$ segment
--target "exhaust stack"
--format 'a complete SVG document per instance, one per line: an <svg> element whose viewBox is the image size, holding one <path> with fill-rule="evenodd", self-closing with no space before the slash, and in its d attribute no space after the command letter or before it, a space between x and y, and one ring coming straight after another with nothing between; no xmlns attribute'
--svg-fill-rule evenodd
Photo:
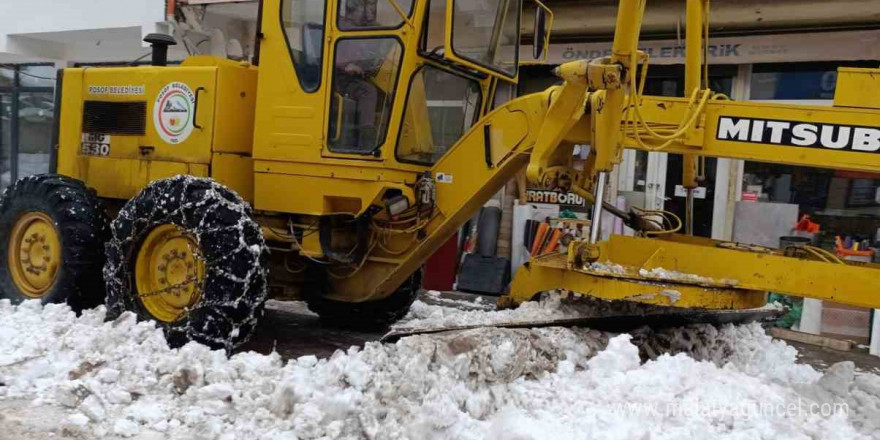
<svg viewBox="0 0 880 440"><path fill-rule="evenodd" d="M151 33L146 36L143 41L150 44L152 48L152 60L151 64L154 66L167 66L167 59L168 47L177 44L176 40L170 35L155 33Z"/></svg>

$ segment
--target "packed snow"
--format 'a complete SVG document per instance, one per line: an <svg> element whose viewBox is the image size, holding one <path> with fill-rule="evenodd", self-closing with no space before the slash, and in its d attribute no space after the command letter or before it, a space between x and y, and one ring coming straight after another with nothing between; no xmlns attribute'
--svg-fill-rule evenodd
<svg viewBox="0 0 880 440"><path fill-rule="evenodd" d="M487 301L485 297L481 296L476 296L474 300L455 299L444 296L441 292L434 290L429 290L422 293L418 301L423 303L422 299L431 303L455 310L478 310L489 311L495 309L495 301Z"/></svg>
<svg viewBox="0 0 880 440"><path fill-rule="evenodd" d="M440 304L432 304L419 300L415 301L411 307L409 313L400 321L393 326L394 330L404 331L410 329L424 329L519 323L574 318L582 316L581 309L572 304L564 303L565 296L560 294L543 295L540 300L526 302L513 309L496 310L492 307L469 308L465 305L453 307ZM445 300L450 303L468 303L467 301ZM429 296L433 295L439 297L439 293L428 292Z"/></svg>
<svg viewBox="0 0 880 440"><path fill-rule="evenodd" d="M0 300L0 401L32 400L32 406L59 409L63 414L52 434L76 438L198 439L538 439L593 438L599 439L786 438L880 438L880 377L855 371L852 363L834 364L824 376L809 366L795 363L796 349L768 337L758 324L717 328L704 326L616 335L585 329L481 329L405 338L394 344L369 343L322 360L310 355L284 362L278 354L240 353L227 358L226 354L192 342L179 349L169 349L160 330L128 313L106 323L104 308L86 311L78 318L66 305L41 305L36 300L14 306Z"/></svg>
<svg viewBox="0 0 880 440"><path fill-rule="evenodd" d="M673 281L703 284L721 284L729 286L735 286L739 284L739 280L729 279L716 279L695 274L686 273L678 271L661 268L646 269L642 268L638 271L640 276L646 278L669 281Z"/></svg>
<svg viewBox="0 0 880 440"><path fill-rule="evenodd" d="M735 286L739 284L739 280L729 279L716 279L709 277L667 269L661 267L649 269L641 268L629 268L613 262L593 262L585 267L588 271L600 274L625 277L628 276L633 276L637 273L639 277L657 280L709 285L720 284L728 286Z"/></svg>

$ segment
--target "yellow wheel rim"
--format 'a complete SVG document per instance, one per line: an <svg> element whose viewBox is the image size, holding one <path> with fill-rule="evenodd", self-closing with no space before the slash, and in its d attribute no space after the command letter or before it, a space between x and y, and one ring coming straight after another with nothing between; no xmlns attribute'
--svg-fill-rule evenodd
<svg viewBox="0 0 880 440"><path fill-rule="evenodd" d="M28 212L21 216L16 222L9 237L8 252L7 258L12 280L21 293L32 298L40 298L51 288L57 277L58 268L61 262L61 248L59 235L53 221L47 214L40 212Z"/></svg>
<svg viewBox="0 0 880 440"><path fill-rule="evenodd" d="M201 298L201 288L204 277L204 266L196 239L180 227L170 224L164 224L151 231L142 244L138 252L135 265L135 282L138 295L145 309L157 320L169 323L175 322L185 317L188 310L198 303Z"/></svg>

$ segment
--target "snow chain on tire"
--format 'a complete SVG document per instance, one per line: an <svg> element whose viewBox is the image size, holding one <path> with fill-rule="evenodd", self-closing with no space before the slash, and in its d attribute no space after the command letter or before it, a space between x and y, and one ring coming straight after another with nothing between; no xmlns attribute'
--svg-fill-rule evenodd
<svg viewBox="0 0 880 440"><path fill-rule="evenodd" d="M166 294L165 290L158 292L138 292L135 280L137 254L147 235L163 225L175 225L194 239L199 249L197 254L204 266L204 276L199 286L201 298L175 322L156 321L164 330L170 346L179 346L189 341L197 341L215 348L223 348L229 351L248 340L256 326L267 297L267 266L268 252L259 225L251 218L251 207L234 192L210 179L178 176L153 182L125 205L111 225L112 236L107 245L107 262L104 270L107 292L108 314L113 317L130 310L143 319L154 318L146 309L140 294Z"/></svg>
<svg viewBox="0 0 880 440"><path fill-rule="evenodd" d="M52 284L45 292L38 296L43 303L59 303L66 302L76 311L97 306L104 300L101 272L105 259L103 249L109 235L108 220L100 199L79 180L55 174L43 174L21 178L5 190L0 201L0 283L0 298L7 298L16 303L32 297L24 295L13 281L8 259L11 236L16 223L25 215L34 214L43 216L52 223L58 237L61 258Z"/></svg>

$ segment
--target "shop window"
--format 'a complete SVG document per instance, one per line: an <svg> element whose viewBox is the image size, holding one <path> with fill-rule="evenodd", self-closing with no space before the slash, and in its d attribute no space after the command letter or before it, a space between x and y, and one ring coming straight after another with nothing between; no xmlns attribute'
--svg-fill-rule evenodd
<svg viewBox="0 0 880 440"><path fill-rule="evenodd" d="M281 16L282 24L290 53L302 89L307 92L315 92L320 86L324 28L325 4L324 0L284 0L282 4Z"/></svg>
<svg viewBox="0 0 880 440"><path fill-rule="evenodd" d="M837 75L837 71L804 71L802 72L761 72L753 74L751 80L751 98L757 100L781 100L804 99L833 99Z"/></svg>
<svg viewBox="0 0 880 440"><path fill-rule="evenodd" d="M21 92L19 96L18 141L18 177L49 172L49 151L52 140L54 109L54 96L52 92Z"/></svg>
<svg viewBox="0 0 880 440"><path fill-rule="evenodd" d="M53 88L55 84L55 77L56 70L54 65L20 65L19 80L19 86L26 88L35 87Z"/></svg>
<svg viewBox="0 0 880 440"><path fill-rule="evenodd" d="M481 90L478 82L431 66L424 66L414 76L411 83L397 149L397 156L400 161L433 164L449 150L478 119L481 102Z"/></svg>
<svg viewBox="0 0 880 440"><path fill-rule="evenodd" d="M786 203L798 205L799 214L808 214L821 225L822 231L820 244L829 248L833 246L833 239L835 235L873 237L878 227L880 218L880 174L853 172L745 161L742 186L745 199L768 203ZM837 67L872 67L877 62L845 62L841 63L799 63L754 65L750 83L750 97L754 100L813 101L825 101L825 105L831 105L836 85ZM822 105L822 102L809 102L814 105Z"/></svg>
<svg viewBox="0 0 880 440"><path fill-rule="evenodd" d="M554 65L525 65L520 67L517 88L518 97L534 93L539 93L545 91L550 87L562 84L562 80L553 73Z"/></svg>
<svg viewBox="0 0 880 440"><path fill-rule="evenodd" d="M0 87L13 87L15 84L15 67L4 67L0 66Z"/></svg>
<svg viewBox="0 0 880 440"><path fill-rule="evenodd" d="M401 43L395 38L385 37L383 38L355 38L339 40L336 45L330 113L329 148L332 152L344 153L371 154L384 142L391 114L402 51Z"/></svg>
<svg viewBox="0 0 880 440"><path fill-rule="evenodd" d="M0 65L0 187L5 187L19 178L34 174L49 172L51 167L51 148L55 106L54 101L55 67L49 63L37 65Z"/></svg>
<svg viewBox="0 0 880 440"><path fill-rule="evenodd" d="M395 0L396 5L400 7L401 11L397 11L391 1L387 0L339 0L339 15L337 27L341 30L347 31L396 28L402 25L404 20L400 13L411 16L413 0Z"/></svg>
<svg viewBox="0 0 880 440"><path fill-rule="evenodd" d="M799 215L807 214L822 226L819 244L828 248L833 247L834 236L854 236L873 239L880 224L880 174L823 169L752 162L744 163L743 186L744 199L753 199L758 202L773 203L786 203L798 205Z"/></svg>
<svg viewBox="0 0 880 440"><path fill-rule="evenodd" d="M763 64L754 66L750 81L750 99L755 100L833 100L836 84L838 67L875 67L876 62L862 62L854 61L839 63L807 63Z"/></svg>

